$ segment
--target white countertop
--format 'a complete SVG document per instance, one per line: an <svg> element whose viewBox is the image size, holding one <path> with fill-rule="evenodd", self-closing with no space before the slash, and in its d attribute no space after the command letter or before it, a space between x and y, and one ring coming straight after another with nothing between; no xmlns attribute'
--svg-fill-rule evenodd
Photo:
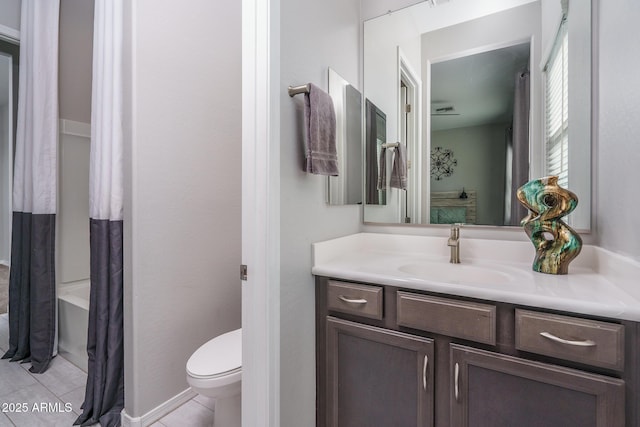
<svg viewBox="0 0 640 427"><path fill-rule="evenodd" d="M460 252L461 264L448 264L449 248L445 238L439 237L365 233L361 233L313 244L312 274L320 276L463 296L618 319L640 321L640 264L598 247L585 245L581 253L570 265L568 275L552 275L534 272L531 267L535 253L533 246L530 242L472 239L460 238ZM478 272L480 277L485 271L488 277L476 284L471 277ZM449 274L463 278L459 280L444 279ZM430 268L437 270L437 274L429 275Z"/></svg>

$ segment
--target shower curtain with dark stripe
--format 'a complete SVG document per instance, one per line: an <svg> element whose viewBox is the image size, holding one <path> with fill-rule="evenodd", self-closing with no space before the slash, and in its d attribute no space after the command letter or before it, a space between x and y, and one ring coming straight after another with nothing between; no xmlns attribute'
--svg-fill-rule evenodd
<svg viewBox="0 0 640 427"><path fill-rule="evenodd" d="M96 0L94 17L93 65L90 172L90 277L91 283L87 350L88 354L88 375L82 413L74 424L85 426L100 422L102 427L120 426L120 414L124 406L123 295L123 186L122 77L122 37L123 5L122 0Z"/></svg>
<svg viewBox="0 0 640 427"><path fill-rule="evenodd" d="M59 0L22 0L21 14L20 69L17 128L14 174L11 261L9 285L9 350L2 356L13 361L31 361L30 372L39 373L46 371L55 353L56 327L55 264L55 240L57 169L58 102L58 40Z"/></svg>

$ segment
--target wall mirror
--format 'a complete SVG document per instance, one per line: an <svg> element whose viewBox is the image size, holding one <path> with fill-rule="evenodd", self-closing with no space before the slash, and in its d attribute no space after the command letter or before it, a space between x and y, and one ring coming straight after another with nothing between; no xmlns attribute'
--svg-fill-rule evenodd
<svg viewBox="0 0 640 427"><path fill-rule="evenodd" d="M386 113L386 140L405 144L407 155L407 189L385 188L386 204L365 204L363 221L371 223L447 224L453 222L494 226L518 226L526 212L515 198L515 190L527 180L558 173L564 186L577 194L580 204L568 221L576 230L587 231L591 226L591 2L582 0L499 0L488 2L469 0L443 0L436 2L423 2L364 22L364 97ZM366 174L365 190L370 187L373 176Z"/></svg>
<svg viewBox="0 0 640 427"><path fill-rule="evenodd" d="M327 177L327 203L333 205L362 204L363 196L363 183L362 138L362 94L353 86L330 67L328 73L329 93L333 101L336 115L336 146L337 150L339 175Z"/></svg>

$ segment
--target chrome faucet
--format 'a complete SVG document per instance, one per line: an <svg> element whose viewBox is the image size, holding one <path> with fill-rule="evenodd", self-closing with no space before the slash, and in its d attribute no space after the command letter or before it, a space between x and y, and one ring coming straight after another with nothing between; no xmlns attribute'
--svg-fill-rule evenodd
<svg viewBox="0 0 640 427"><path fill-rule="evenodd" d="M451 224L451 230L447 245L451 248L450 262L455 264L460 263L460 251L459 253L460 244L459 240L460 236L460 228L463 224L459 223Z"/></svg>

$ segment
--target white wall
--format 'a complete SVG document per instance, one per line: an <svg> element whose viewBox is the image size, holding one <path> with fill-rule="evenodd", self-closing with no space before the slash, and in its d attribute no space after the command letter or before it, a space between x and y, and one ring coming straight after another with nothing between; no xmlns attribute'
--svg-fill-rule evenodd
<svg viewBox="0 0 640 427"><path fill-rule="evenodd" d="M391 2L388 0L361 0L361 10L362 20L368 20L386 14L390 11L394 11L411 6L425 0L394 0Z"/></svg>
<svg viewBox="0 0 640 427"><path fill-rule="evenodd" d="M280 395L281 427L315 426L315 366L314 281L311 275L311 243L358 232L361 220L360 206L329 206L325 204L325 187L326 177L307 174L303 171L303 98L301 94L291 99L287 94L287 86L311 82L327 91L328 67L332 68L349 82L359 88L359 47L360 19L359 0L329 0L321 2L310 0L281 0L281 59L280 63L281 71L281 151L280 155L281 199L281 295L281 370Z"/></svg>
<svg viewBox="0 0 640 427"><path fill-rule="evenodd" d="M163 0L138 0L125 3L125 213L125 411L131 417L142 416L158 405L187 389L185 366L189 357L200 345L219 334L240 327L241 315L240 304L241 286L239 278L241 239L241 2L234 0L192 0L187 8L182 2Z"/></svg>
<svg viewBox="0 0 640 427"><path fill-rule="evenodd" d="M612 1L599 0L599 80L598 136L597 157L597 199L596 224L600 245L606 248L626 255L640 261L640 238L638 238L638 213L640 209L640 202L636 183L640 181L640 149L638 145L638 135L640 135L640 85L637 78L637 71L640 67L640 56L633 54L634 46L640 45L640 34L636 30L640 17L640 3L632 1Z"/></svg>

